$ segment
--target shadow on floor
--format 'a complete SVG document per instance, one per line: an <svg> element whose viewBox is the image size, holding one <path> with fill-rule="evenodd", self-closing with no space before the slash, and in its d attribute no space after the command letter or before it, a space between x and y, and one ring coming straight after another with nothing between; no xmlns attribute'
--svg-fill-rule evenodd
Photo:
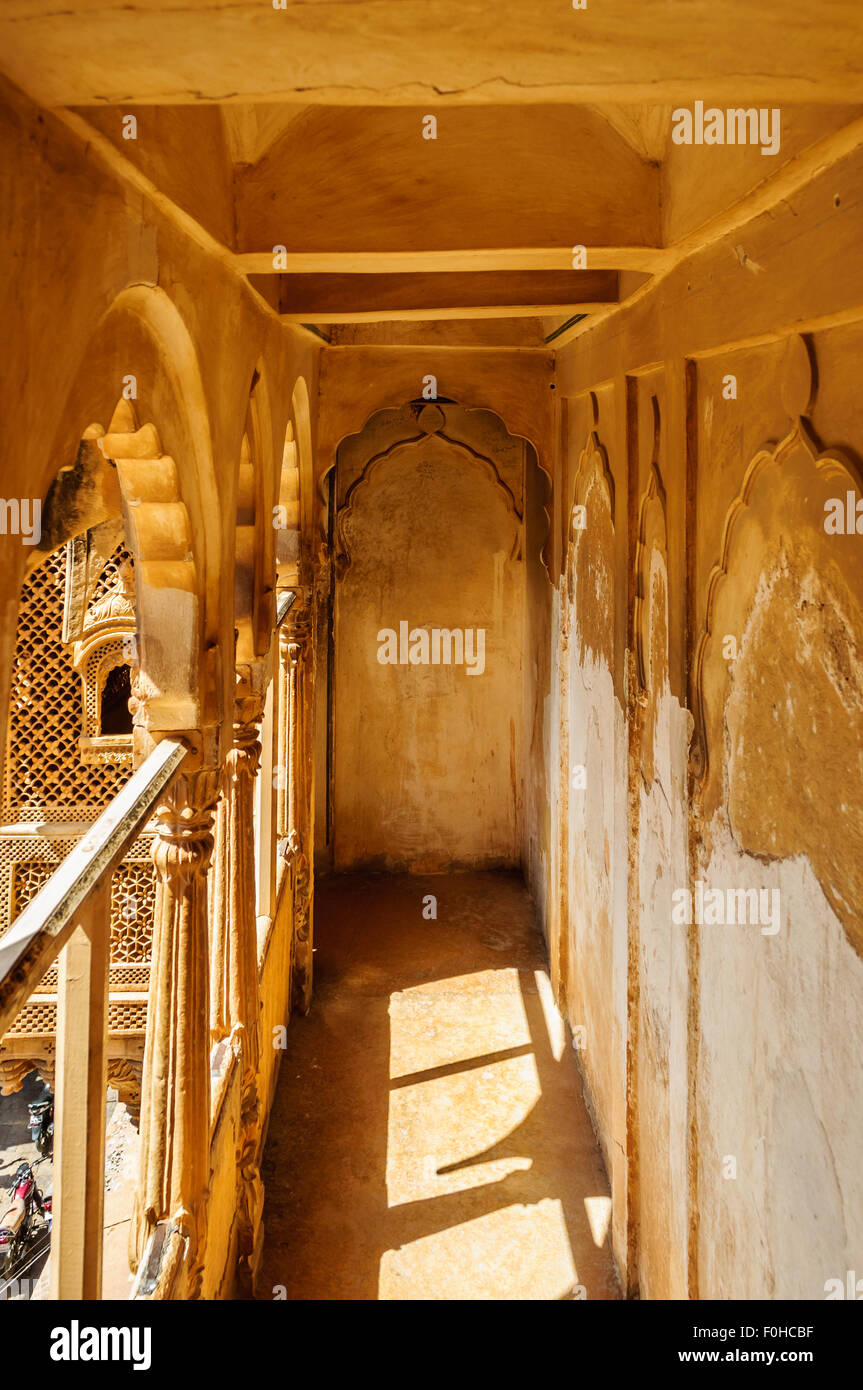
<svg viewBox="0 0 863 1390"><path fill-rule="evenodd" d="M265 1243L259 1297L296 1299L399 1300L618 1298L609 1246L610 1197L607 1180L586 1108L570 1039L552 1006L544 946L529 896L518 874L471 873L436 877L348 876L323 881L316 892L316 989L311 1014L291 1021L263 1160ZM424 917L430 894L437 899L437 920Z"/></svg>

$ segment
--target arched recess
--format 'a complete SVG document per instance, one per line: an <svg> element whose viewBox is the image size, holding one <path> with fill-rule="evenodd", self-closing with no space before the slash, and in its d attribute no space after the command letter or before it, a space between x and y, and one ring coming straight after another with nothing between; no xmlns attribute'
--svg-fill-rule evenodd
<svg viewBox="0 0 863 1390"><path fill-rule="evenodd" d="M525 472L535 467L533 452L522 437L512 436L498 414L442 401L416 401L375 413L361 432L341 440L331 493L335 515L331 522L333 578L327 666L330 852L337 868L372 862L411 867L518 862L524 790L523 615L527 599L524 557ZM381 661L380 632L403 631L405 643L413 627L418 645L411 659ZM433 643L455 634L448 657Z"/></svg>
<svg viewBox="0 0 863 1390"><path fill-rule="evenodd" d="M719 557L709 577L703 623L694 660L695 735L692 754L696 785L695 814L703 827L718 811L727 821L738 848L767 862L803 854L809 859L823 891L856 950L863 955L863 928L858 906L863 889L863 795L859 773L848 753L863 742L863 571L858 534L828 532L824 523L831 501L860 496L863 480L858 464L840 449L823 449L805 417L799 416L781 443L758 451L725 518ZM768 695L764 671L772 676Z"/></svg>
<svg viewBox="0 0 863 1390"><path fill-rule="evenodd" d="M484 434L497 441L499 450L510 451L515 443L525 448L525 466L541 467L535 448L527 437L510 431L504 418L495 410L463 407L456 401L431 401L419 400L400 407L380 410L368 418L361 430L344 438L339 445L336 456L343 470L354 448L367 454L366 441L374 440L375 448L341 491L334 531L336 568L341 572L349 562L345 528L356 489L368 481L375 469L398 449L435 438L462 452L466 460L485 469L490 478L502 491L520 525L524 519L524 478L502 471L497 457L492 458L488 445L478 446L477 438ZM543 564L548 567L547 551L550 532L550 486L542 490L545 523L541 540ZM320 483L321 498L325 500L331 468L322 477Z"/></svg>
<svg viewBox="0 0 863 1390"><path fill-rule="evenodd" d="M587 647L604 656L610 669L614 670L614 605L613 584L614 566L613 543L615 507L615 487L605 448L594 427L589 433L579 457L574 477L570 515L570 531L564 568L566 600L570 606L575 602L580 658ZM594 400L595 418L598 411Z"/></svg>
<svg viewBox="0 0 863 1390"><path fill-rule="evenodd" d="M314 495L309 394L304 378L298 377L293 388L290 417L286 425L278 487L278 504L274 520L277 532L276 557L279 588L295 588L301 581L301 570L310 548L309 529L314 510L313 499Z"/></svg>
<svg viewBox="0 0 863 1390"><path fill-rule="evenodd" d="M659 593L651 582L651 576L655 576L654 554L658 555L663 566L667 565L666 495L658 464L654 461L650 467L649 481L640 505L635 567L636 572L634 625L636 637L638 677L641 691L657 693L657 682L663 680L663 662L657 659L664 653L667 664L667 634L656 633L658 625L667 620L667 595L665 585Z"/></svg>
<svg viewBox="0 0 863 1390"><path fill-rule="evenodd" d="M556 882L558 890L550 915L550 952L555 989L562 1008L574 1022L584 1002L576 982L577 942L576 924L580 904L589 903L610 918L610 886L586 829L588 823L587 804L590 800L592 823L608 828L608 808L603 792L604 769L613 762L614 581L614 482L605 448L597 434L598 403L591 394L592 423L575 468L571 495L567 504L569 520L562 576L559 641L556 666L560 780L557 790ZM581 913L585 937L590 931L589 913Z"/></svg>
<svg viewBox="0 0 863 1390"><path fill-rule="evenodd" d="M119 515L134 558L137 582L138 650L145 707L138 712L138 727L154 732L205 731L222 723L230 672L223 669L219 649L229 629L220 595L220 506L213 459L209 411L193 339L177 307L162 289L137 285L122 291L97 325L67 398L51 452L52 460L75 460L59 468L43 504L43 536L28 564L29 571L60 544ZM146 753L148 740L141 735L138 754Z"/></svg>
<svg viewBox="0 0 863 1390"><path fill-rule="evenodd" d="M274 466L268 394L260 362L254 373L249 394L237 470L234 594L234 620L237 633L236 658L238 663L250 663L265 656L269 648L275 613L276 532L270 502L274 486L273 480Z"/></svg>
<svg viewBox="0 0 863 1390"><path fill-rule="evenodd" d="M486 410L497 414L511 436L526 439L535 451L539 469L552 481L557 445L557 408L555 403L553 354L526 354L519 360L516 377L492 356L455 354L452 361L440 362L437 374L437 400L458 403L465 411ZM351 353L337 354L327 365L316 442L322 474L330 471L345 439L362 432L375 416L389 410L397 410L414 398L418 383L416 363L412 355L389 354L376 370L370 370L365 358L358 360ZM429 402L417 401L419 408Z"/></svg>
<svg viewBox="0 0 863 1390"><path fill-rule="evenodd" d="M298 472L299 524L301 540L301 552L310 541L310 528L312 523L314 506L314 472L311 412L308 388L305 379L301 376L296 379L292 394L292 408L293 436L296 450L295 463Z"/></svg>
<svg viewBox="0 0 863 1390"><path fill-rule="evenodd" d="M660 450L660 417L658 400L654 394L652 401L654 420L654 443L647 484L640 503L635 558L634 629L638 704L643 712L639 737L640 771L648 786L653 782L656 765L656 728L662 694L668 687L669 635L668 571L668 547L666 495L659 464ZM669 781L666 768L665 775L660 777L663 787Z"/></svg>
<svg viewBox="0 0 863 1390"><path fill-rule="evenodd" d="M490 456L449 432L444 407L429 402L417 411L416 428L410 435L389 440L365 462L361 473L350 482L339 510L336 531L337 543L334 557L337 575L341 576L350 563L350 551L347 537L351 512L355 496L360 489L369 485L376 470L403 450L427 440L439 439L461 454L467 464L478 466L503 496L517 523L514 533L512 560L521 558L521 527L524 511L523 497L517 497L513 487L501 474L496 463ZM396 412L397 418L390 422L395 428L386 432L402 435L404 412ZM490 412L482 412L495 420L500 420Z"/></svg>
<svg viewBox="0 0 863 1390"><path fill-rule="evenodd" d="M636 645L637 698L644 711L641 741L641 771L648 785L653 782L654 770L656 723L660 698L668 686L669 632L667 529L665 492L658 464L651 465L649 482L641 503L635 565L635 605L634 622Z"/></svg>
<svg viewBox="0 0 863 1390"><path fill-rule="evenodd" d="M291 588L298 583L301 544L300 489L300 476L298 462L298 450L295 438L293 421L289 421L286 429L279 486L277 545L277 570L279 587Z"/></svg>

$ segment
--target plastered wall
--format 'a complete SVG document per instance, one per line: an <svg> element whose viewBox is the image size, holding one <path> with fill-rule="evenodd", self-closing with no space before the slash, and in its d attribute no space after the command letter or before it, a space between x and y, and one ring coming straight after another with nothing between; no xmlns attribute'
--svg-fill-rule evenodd
<svg viewBox="0 0 863 1390"><path fill-rule="evenodd" d="M559 351L556 367L560 451L555 478L551 585L528 585L527 763L540 788L525 795L525 868L543 916L559 998L573 1028L587 1097L612 1181L614 1251L627 1289L648 1298L824 1298L826 1284L863 1263L863 1197L856 1116L863 1110L860 871L863 830L860 801L863 626L863 536L824 529L838 499L861 498L863 286L853 248L863 229L851 190L862 172L859 155L828 169L780 207L682 263L641 299ZM687 922L685 898L698 884L713 906Z"/></svg>

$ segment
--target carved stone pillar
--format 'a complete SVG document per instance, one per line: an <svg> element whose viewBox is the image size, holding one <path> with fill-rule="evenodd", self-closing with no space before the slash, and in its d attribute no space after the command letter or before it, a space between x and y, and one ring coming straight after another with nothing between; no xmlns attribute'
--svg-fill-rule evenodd
<svg viewBox="0 0 863 1390"><path fill-rule="evenodd" d="M207 873L213 848L212 822L220 778L214 769L179 773L164 794L156 810L157 830L151 851L157 878L147 1030L142 1080L140 1177L130 1235L130 1259L136 1270L155 1225L165 1220L186 1240L181 1296L192 1299L200 1297L206 1239L206 1208L209 1167L209 1021L208 998Z"/></svg>
<svg viewBox="0 0 863 1390"><path fill-rule="evenodd" d="M296 744L298 665L299 647L293 638L289 615L279 633L277 758L279 773L277 785L277 835L279 844L278 889L288 864L297 847L295 788L296 784Z"/></svg>
<svg viewBox="0 0 863 1390"><path fill-rule="evenodd" d="M280 670L284 734L280 731L280 755L284 748L286 774L284 800L280 806L282 816L280 853L292 864L293 889L292 1007L308 1013L312 995L314 811L314 662L313 617L309 601L298 598L287 617L280 635Z"/></svg>
<svg viewBox="0 0 863 1390"><path fill-rule="evenodd" d="M260 1011L257 946L254 805L254 785L260 762L259 725L263 712L264 667L243 665L238 670L234 709L233 746L227 756L222 779L222 794L216 814L214 858L209 887L210 981L210 1044L228 1039L241 1076L241 1125L236 1159L240 1180L238 1216L238 1275L241 1292L252 1293L262 1242L263 1189L257 1164L261 1133L261 1117L257 1085L260 1062Z"/></svg>
<svg viewBox="0 0 863 1390"><path fill-rule="evenodd" d="M241 1290L252 1294L262 1246L263 1187L257 1162L261 1135L261 1120L258 1080L260 1061L260 1015L255 898L254 786L262 748L257 736L263 711L260 695L248 693L250 687L245 682L235 704L234 745L226 763L225 782L228 884L226 898L228 909L227 925L228 999L232 1047L242 1069L241 1092L241 1128L237 1159L241 1182L239 1220L238 1277Z"/></svg>
<svg viewBox="0 0 863 1390"><path fill-rule="evenodd" d="M217 805L214 828L214 846L211 871L208 876L208 902L210 985L210 1041L212 1047L229 1036L231 1029L229 1011L230 985L228 935L230 876L228 801L223 777L222 794Z"/></svg>

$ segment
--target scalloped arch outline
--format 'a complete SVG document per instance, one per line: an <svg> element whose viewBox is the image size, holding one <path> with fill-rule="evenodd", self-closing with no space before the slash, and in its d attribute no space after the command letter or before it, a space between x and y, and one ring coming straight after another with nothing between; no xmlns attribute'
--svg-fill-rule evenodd
<svg viewBox="0 0 863 1390"><path fill-rule="evenodd" d="M775 445L765 444L752 458L745 472L741 487L726 513L720 547L720 558L713 566L708 577L705 611L693 665L693 685L695 728L692 741L691 768L700 793L706 787L710 771L710 764L704 694L704 679L708 647L713 635L713 623L718 594L732 566L731 553L737 527L749 506L754 489L764 473L771 467L781 468L791 454L801 447L809 459L813 468L828 478L846 476L860 491L863 475L852 457L839 447L821 448L819 439L805 417L800 416L786 436Z"/></svg>
<svg viewBox="0 0 863 1390"><path fill-rule="evenodd" d="M519 522L509 559L518 559L521 549L521 526L523 514L518 508L514 494L501 476L493 460L488 456L474 449L465 442L450 435L442 428L430 432L422 431L395 441L366 462L360 475L352 482L338 511L336 521L336 544L334 560L337 578L342 578L350 566L350 553L345 528L353 508L355 494L365 485L369 484L375 471L400 449L415 446L426 440L438 438L467 455L471 462L479 464L505 496L507 508ZM363 429L378 415L387 412L373 412ZM510 435L505 423L496 412L488 411L499 420Z"/></svg>

